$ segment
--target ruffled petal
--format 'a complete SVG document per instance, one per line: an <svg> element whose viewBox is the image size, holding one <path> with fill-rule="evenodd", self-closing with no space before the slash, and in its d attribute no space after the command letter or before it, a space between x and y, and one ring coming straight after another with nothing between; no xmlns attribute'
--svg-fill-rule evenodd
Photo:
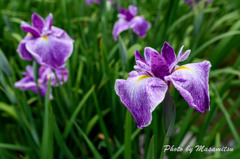
<svg viewBox="0 0 240 159"><path fill-rule="evenodd" d="M143 37L145 36L147 31L150 27L151 26L149 22L148 22L141 16L135 16L130 22L130 26L133 30L139 37Z"/></svg>
<svg viewBox="0 0 240 159"><path fill-rule="evenodd" d="M21 25L21 29L26 32L30 33L34 36L36 37L40 37L40 32L37 30L39 29L37 29L25 22L22 22Z"/></svg>
<svg viewBox="0 0 240 159"><path fill-rule="evenodd" d="M74 41L64 30L54 26L52 26L51 31L53 32L50 34L60 39L65 40L71 41L74 42Z"/></svg>
<svg viewBox="0 0 240 159"><path fill-rule="evenodd" d="M38 62L39 64L48 66L52 68L56 69L64 67L66 63L65 61L71 56L73 49L73 43L72 41L62 40L57 38L53 36L45 36L40 38L39 38L29 41L26 43L26 47L27 49Z"/></svg>
<svg viewBox="0 0 240 159"><path fill-rule="evenodd" d="M37 13L33 13L31 18L32 24L33 27L39 29L37 30L41 33L44 26L44 21L41 16L40 17Z"/></svg>
<svg viewBox="0 0 240 159"><path fill-rule="evenodd" d="M115 86L115 90L121 101L128 109L131 112L137 123L137 128L142 128L147 126L151 123L153 110L161 103L165 96L165 94L167 90L167 85L165 82L158 78L145 75L141 75L135 76L137 72L132 72L133 76L128 78L127 80L116 80Z"/></svg>
<svg viewBox="0 0 240 159"><path fill-rule="evenodd" d="M209 77L209 70L211 66L210 62L206 61L203 61L205 62L189 64L181 66L174 70L174 72L170 75L165 77L166 82L167 81L171 81L175 87L180 93L187 102L189 105L191 107L202 113L207 110L210 110L210 105L209 107L210 102L209 93L209 87L208 83Z"/></svg>
<svg viewBox="0 0 240 159"><path fill-rule="evenodd" d="M114 25L112 35L113 33L113 37L116 42L118 39L118 35L122 32L126 30L130 29L129 26L129 22L126 21L122 19L119 19Z"/></svg>
<svg viewBox="0 0 240 159"><path fill-rule="evenodd" d="M27 52L26 46L26 42L29 40L35 39L35 37L34 37L29 33L30 34L26 35L24 39L20 42L18 46L17 51L19 55L22 59L31 61L33 59L31 54L30 54L28 50Z"/></svg>
<svg viewBox="0 0 240 159"><path fill-rule="evenodd" d="M161 53L164 58L169 66L176 60L176 56L174 50L171 46L171 45L166 42L164 42L164 44L162 48Z"/></svg>

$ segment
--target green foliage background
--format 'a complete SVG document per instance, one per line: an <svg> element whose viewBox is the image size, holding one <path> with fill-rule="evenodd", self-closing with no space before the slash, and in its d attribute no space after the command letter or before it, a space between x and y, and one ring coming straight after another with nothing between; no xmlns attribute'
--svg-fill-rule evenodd
<svg viewBox="0 0 240 159"><path fill-rule="evenodd" d="M117 17L118 10L112 8L110 3L87 5L84 0L0 0L0 134L0 159L32 159L39 158L46 159L57 158L61 159L86 158L158 158L166 156L170 159L179 158L240 158L240 140L239 136L240 128L240 42L240 2L236 0L217 0L207 5L203 2L196 7L191 8L181 0L149 0L127 1L121 0L121 6L126 8L135 2L139 9L139 14L143 15L152 25L145 38L139 39L130 31L122 32L119 42L114 41L112 35L112 29ZM212 65L209 78L210 90L211 110L202 114L192 109L173 87L171 94L174 98L176 109L175 130L173 135L169 138L165 137L165 133L163 124L162 103L153 113L153 120L151 125L141 130L136 128L135 120L120 101L114 90L115 80L119 78L126 79L129 71L133 70L135 48L142 53L146 45L160 51L164 41L168 41L174 48L177 54L181 46L185 45L184 50L191 49L190 57L185 63L209 60ZM14 88L14 83L22 77L21 72L25 71L26 65L33 65L32 62L21 60L16 51L18 44L26 33L20 29L21 20L30 22L32 12L36 12L45 18L49 13L53 13L54 19L53 25L65 29L75 41L73 54L67 62L67 67L69 71L69 80L59 88L53 88L54 99L50 101L44 98L40 98L30 91L24 91ZM176 146L187 146L192 140L194 145L203 145L210 147L230 146L235 148L233 152L215 152L211 153L201 152L163 152L163 145L168 144Z"/></svg>

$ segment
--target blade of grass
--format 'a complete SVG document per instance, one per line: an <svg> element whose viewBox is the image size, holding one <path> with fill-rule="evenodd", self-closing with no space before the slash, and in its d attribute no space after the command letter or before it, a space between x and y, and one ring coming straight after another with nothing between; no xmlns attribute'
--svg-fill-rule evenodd
<svg viewBox="0 0 240 159"><path fill-rule="evenodd" d="M126 110L125 128L124 139L124 148L125 146L124 153L124 158L127 159L131 159L131 142L132 126L132 116L130 111Z"/></svg>
<svg viewBox="0 0 240 159"><path fill-rule="evenodd" d="M46 96L45 94L44 111L43 128L42 142L41 153L41 158L44 159L48 158L49 159L53 158L53 141L52 118L52 111L51 109L49 97L50 97L51 81L51 77L48 82L47 91Z"/></svg>
<svg viewBox="0 0 240 159"><path fill-rule="evenodd" d="M19 145L8 144L4 143L0 143L0 147L1 149L5 149L17 151L22 151L26 152L27 151L31 151L31 149L27 147Z"/></svg>
<svg viewBox="0 0 240 159"><path fill-rule="evenodd" d="M75 122L76 118L79 113L81 109L84 105L90 96L93 92L95 88L95 85L93 85L90 89L85 95L79 103L75 110L74 111L69 121L69 122L66 127L64 131L64 138L68 138L67 137L71 129L74 122Z"/></svg>
<svg viewBox="0 0 240 159"><path fill-rule="evenodd" d="M108 132L102 116L102 114L100 110L99 104L96 96L95 91L93 93L94 102L99 118L100 127L105 137L105 141L107 146L108 151L110 155L111 157L112 155L112 146L110 145Z"/></svg>
<svg viewBox="0 0 240 159"><path fill-rule="evenodd" d="M82 129L80 128L76 122L74 122L74 124L76 128L79 132L79 134L81 134L88 145L90 149L94 155L96 159L102 159L101 155L100 154L97 150L94 145L89 139Z"/></svg>
<svg viewBox="0 0 240 159"><path fill-rule="evenodd" d="M147 154L147 159L154 159L154 135L153 135L150 141L150 142Z"/></svg>
<svg viewBox="0 0 240 159"><path fill-rule="evenodd" d="M113 156L111 159L116 159L120 156L118 155L121 155L121 152L122 154L125 148L124 143ZM141 129L138 129L133 132L135 133L132 133L131 140L134 140L137 135L141 132Z"/></svg>
<svg viewBox="0 0 240 159"><path fill-rule="evenodd" d="M214 92L215 92L216 98L216 102L223 113L225 117L231 131L237 143L240 144L240 139L237 131L230 117L228 112L224 106L224 105L218 91L217 90L214 84L212 82L211 86Z"/></svg>

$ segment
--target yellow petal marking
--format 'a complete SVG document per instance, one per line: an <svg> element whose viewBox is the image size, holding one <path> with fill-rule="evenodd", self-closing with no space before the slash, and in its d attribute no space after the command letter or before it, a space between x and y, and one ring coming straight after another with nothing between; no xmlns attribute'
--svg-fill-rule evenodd
<svg viewBox="0 0 240 159"><path fill-rule="evenodd" d="M175 71L179 70L184 69L191 71L193 71L191 69L185 66L181 66L176 69L175 70Z"/></svg>
<svg viewBox="0 0 240 159"><path fill-rule="evenodd" d="M51 76L50 72L48 75L47 73L47 78L50 78Z"/></svg>
<svg viewBox="0 0 240 159"><path fill-rule="evenodd" d="M32 34L31 33L27 33L27 36L32 36Z"/></svg>
<svg viewBox="0 0 240 159"><path fill-rule="evenodd" d="M138 78L137 83L143 79L151 77L152 76L146 75L142 75Z"/></svg>
<svg viewBox="0 0 240 159"><path fill-rule="evenodd" d="M47 37L46 35L42 37L42 39L47 40L48 39L48 35Z"/></svg>

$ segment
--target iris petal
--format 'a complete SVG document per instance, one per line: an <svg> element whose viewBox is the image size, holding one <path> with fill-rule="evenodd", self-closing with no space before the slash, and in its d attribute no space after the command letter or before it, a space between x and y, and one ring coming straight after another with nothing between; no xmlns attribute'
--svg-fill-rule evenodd
<svg viewBox="0 0 240 159"><path fill-rule="evenodd" d="M45 23L41 16L40 17L37 13L33 13L31 18L32 24L33 27L39 29L37 30L41 33L44 26L44 22Z"/></svg>
<svg viewBox="0 0 240 159"><path fill-rule="evenodd" d="M209 71L211 66L210 62L206 61L202 61L204 62L184 65L179 67L176 69L174 71L171 75L165 77L166 82L167 81L171 81L175 87L180 93L187 102L189 105L191 107L202 113L207 110L211 110L209 105L210 101L209 94L209 87L208 83L209 75Z"/></svg>
<svg viewBox="0 0 240 159"><path fill-rule="evenodd" d="M169 66L176 60L176 56L174 50L171 46L171 45L166 42L164 42L164 44L162 48L161 53L164 58Z"/></svg>
<svg viewBox="0 0 240 159"><path fill-rule="evenodd" d="M118 39L118 35L122 32L126 30L130 29L128 22L122 19L119 19L114 25L113 30L112 34L113 33L114 40L117 41Z"/></svg>
<svg viewBox="0 0 240 159"><path fill-rule="evenodd" d="M147 126L151 123L153 110L161 103L165 96L165 94L167 90L167 84L162 80L158 78L149 76L147 75L140 75L136 76L136 72L133 73L133 75L126 80L116 80L115 86L115 90L117 94L122 102L129 110L131 112L137 123L137 128L142 128Z"/></svg>
<svg viewBox="0 0 240 159"><path fill-rule="evenodd" d="M37 30L39 29L37 29L25 22L22 22L21 25L21 29L25 31L26 32L30 33L35 36L38 37L40 37L40 32Z"/></svg>
<svg viewBox="0 0 240 159"><path fill-rule="evenodd" d="M141 16L135 16L130 22L130 26L133 30L139 37L143 37L145 36L147 31L150 27L151 26L149 22L148 22Z"/></svg>
<svg viewBox="0 0 240 159"><path fill-rule="evenodd" d="M71 56L73 48L73 44L72 41L64 40L59 39L53 36L45 36L47 37L43 37L39 38L29 41L26 43L26 47L27 49L38 62L40 64L48 66L55 69L61 68L65 66L65 62L67 58Z"/></svg>
<svg viewBox="0 0 240 159"><path fill-rule="evenodd" d="M32 56L26 48L26 42L29 40L36 39L31 35L26 35L28 36L24 36L26 37L20 42L18 46L17 51L19 55L22 59L31 61L33 59Z"/></svg>

